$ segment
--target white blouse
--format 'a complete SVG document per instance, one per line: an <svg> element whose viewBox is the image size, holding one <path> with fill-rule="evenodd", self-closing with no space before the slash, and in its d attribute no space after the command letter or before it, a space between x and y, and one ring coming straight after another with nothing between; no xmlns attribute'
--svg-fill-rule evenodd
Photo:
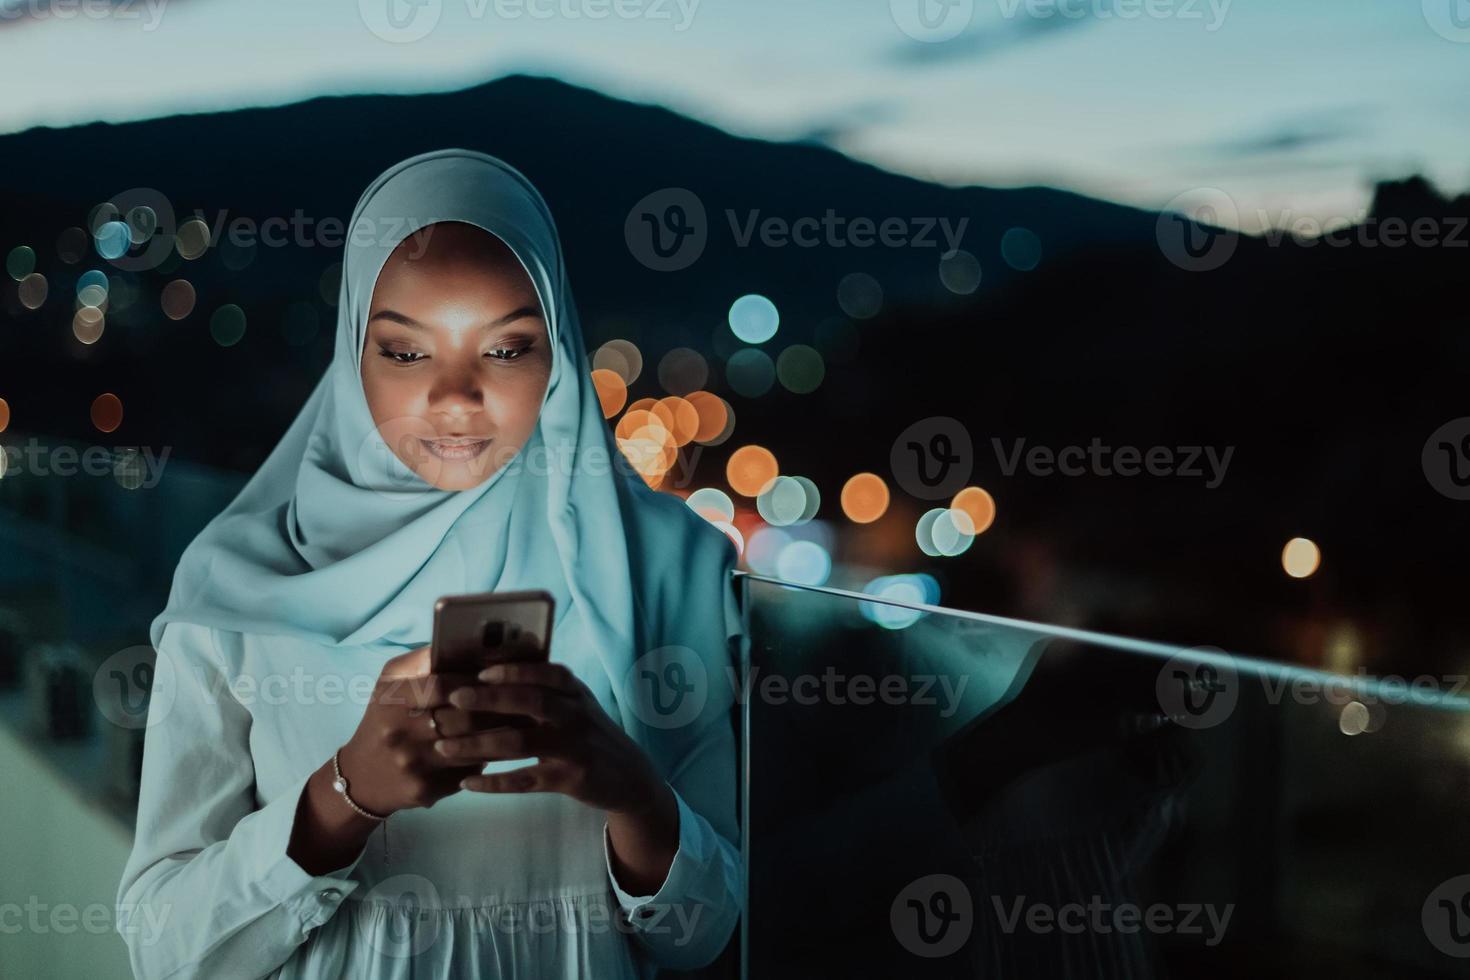
<svg viewBox="0 0 1470 980"><path fill-rule="evenodd" d="M161 635L148 724L135 843L120 886L118 929L128 943L135 975L148 978L426 978L650 978L660 966L687 970L711 962L725 948L740 914L744 889L735 810L735 745L732 725L712 723L667 779L678 800L678 849L666 880L653 896L629 896L614 880L603 813L558 793L503 794L457 793L429 808L399 811L376 829L356 861L324 876L310 876L286 853L302 788L312 772L353 735L383 664L397 649L333 648L292 637L243 635L175 621ZM610 685L573 613L555 626L552 659L568 664L616 720ZM487 765L489 773L528 764L517 760Z"/></svg>

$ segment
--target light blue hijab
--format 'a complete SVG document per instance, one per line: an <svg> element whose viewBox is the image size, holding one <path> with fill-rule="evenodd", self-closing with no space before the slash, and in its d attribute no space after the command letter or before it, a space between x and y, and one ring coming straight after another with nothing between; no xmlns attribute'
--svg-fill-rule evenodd
<svg viewBox="0 0 1470 980"><path fill-rule="evenodd" d="M407 649L430 642L434 601L445 594L544 587L558 598L558 617L574 607L617 692L635 658L666 643L691 646L710 669L721 669L728 639L740 629L728 577L735 551L725 537L676 498L654 492L628 467L609 432L592 382L556 228L543 198L523 175L495 157L452 148L415 156L391 167L369 185L355 207L345 250L333 360L288 432L231 504L204 528L181 557L166 606L149 631L156 647L168 621L184 621L240 633L294 635L337 647L384 644ZM373 287L393 248L421 227L448 220L470 223L503 239L523 264L541 299L554 359L536 433L516 457L481 485L461 492L433 488L399 460L377 432L362 387L360 363Z"/></svg>

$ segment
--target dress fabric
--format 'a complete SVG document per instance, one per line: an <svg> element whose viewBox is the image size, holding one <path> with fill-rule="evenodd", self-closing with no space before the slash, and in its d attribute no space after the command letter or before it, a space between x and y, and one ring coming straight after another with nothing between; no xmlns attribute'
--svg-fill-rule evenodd
<svg viewBox="0 0 1470 980"><path fill-rule="evenodd" d="M153 978L461 978L595 978L647 980L660 964L693 967L716 957L731 935L742 883L737 853L679 789L709 799L720 783L708 765L668 780L679 801L679 847L669 874L655 895L631 896L618 886L608 850L603 813L560 794L454 794L430 808L401 811L377 828L354 863L323 876L309 876L285 853L305 779L356 729L368 691L395 647L357 650L346 669L342 649L291 637L230 634L189 623L170 623L159 650L136 841L124 880L120 929L129 941L136 976ZM597 659L586 654L585 632L573 610L553 629L558 655L606 704L611 687ZM724 726L714 726L700 755L707 761L730 755ZM487 773L526 764L512 761L486 765ZM734 812L729 799L716 813Z"/></svg>

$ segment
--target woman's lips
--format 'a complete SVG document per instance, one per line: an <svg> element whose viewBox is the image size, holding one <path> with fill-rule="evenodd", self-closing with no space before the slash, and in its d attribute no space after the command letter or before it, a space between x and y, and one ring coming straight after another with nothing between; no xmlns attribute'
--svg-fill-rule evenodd
<svg viewBox="0 0 1470 980"><path fill-rule="evenodd" d="M479 455L489 447L493 439L420 439L420 441L429 452L438 458L449 461L461 461L471 459Z"/></svg>

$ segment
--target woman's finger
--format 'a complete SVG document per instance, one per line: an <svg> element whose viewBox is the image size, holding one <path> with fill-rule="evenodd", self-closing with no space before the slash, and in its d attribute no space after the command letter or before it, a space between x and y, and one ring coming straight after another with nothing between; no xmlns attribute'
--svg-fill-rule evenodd
<svg viewBox="0 0 1470 980"><path fill-rule="evenodd" d="M460 784L461 788L472 792L493 793L560 792L565 783L566 766L554 761L544 761L508 772L500 773L471 775L464 778Z"/></svg>
<svg viewBox="0 0 1470 980"><path fill-rule="evenodd" d="M494 683L490 684L474 684L451 691L448 701L452 706L469 711L529 716L540 723L565 726L576 719L578 704L572 697L547 687L527 684Z"/></svg>
<svg viewBox="0 0 1470 980"><path fill-rule="evenodd" d="M433 749L446 758L453 760L497 761L559 754L561 739L559 731L545 727L523 728L504 727L485 732L478 732L463 736L439 739L434 744Z"/></svg>
<svg viewBox="0 0 1470 980"><path fill-rule="evenodd" d="M565 664L550 662L516 662L494 664L479 672L478 679L483 682L542 686L568 695L579 691L579 683L574 673Z"/></svg>

